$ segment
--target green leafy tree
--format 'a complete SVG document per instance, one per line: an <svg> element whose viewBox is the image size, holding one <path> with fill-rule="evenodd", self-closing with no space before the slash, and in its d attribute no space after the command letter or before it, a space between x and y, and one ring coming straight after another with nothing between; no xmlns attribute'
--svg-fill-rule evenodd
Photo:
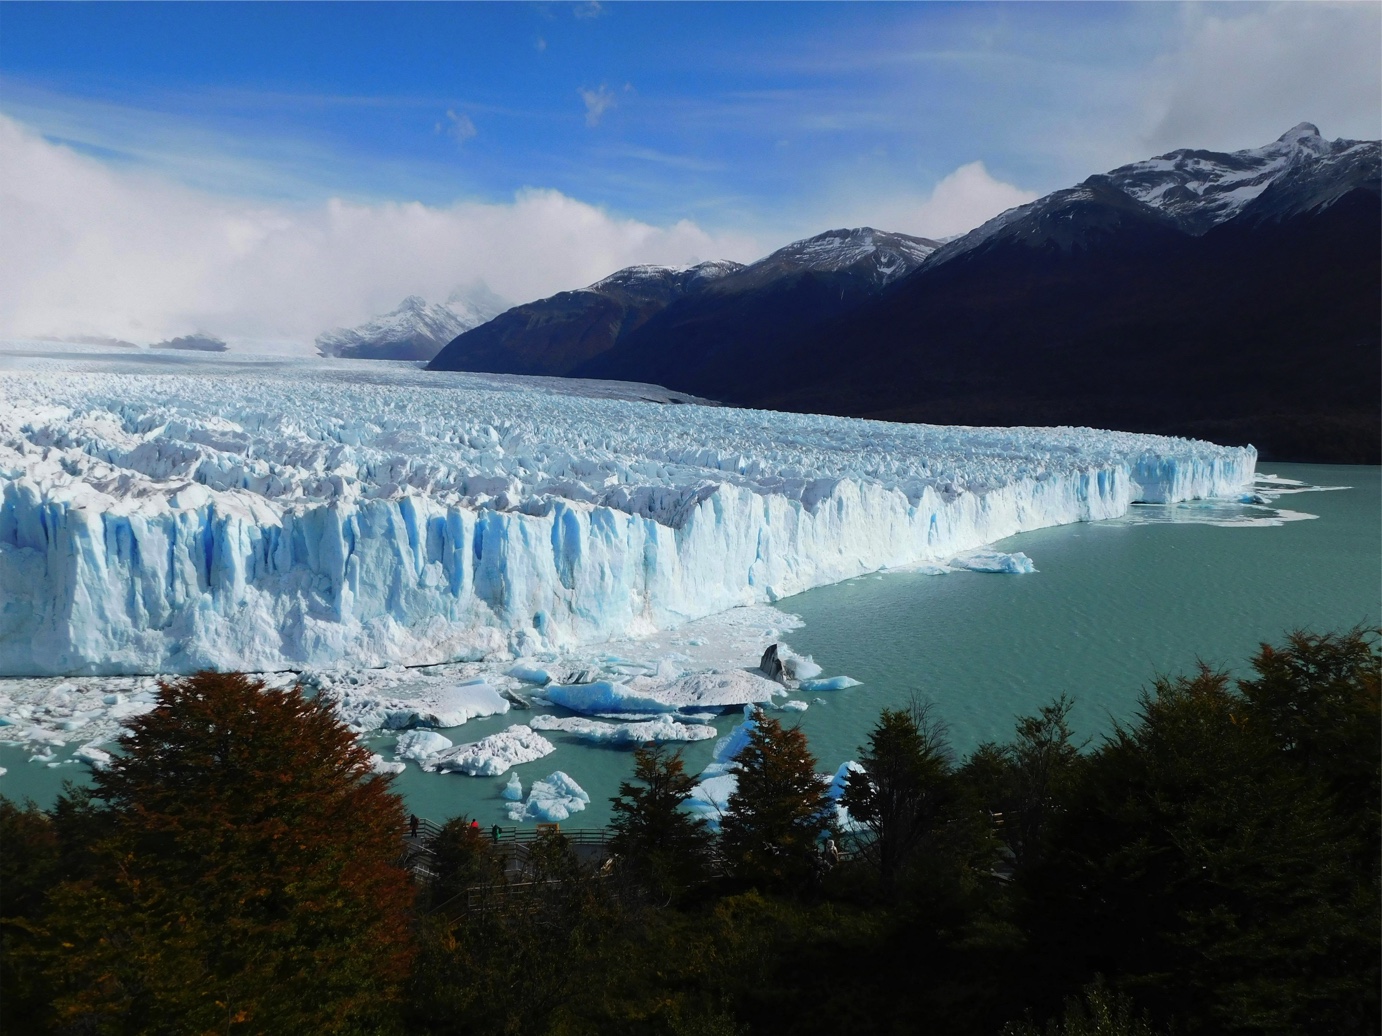
<svg viewBox="0 0 1382 1036"><path fill-rule="evenodd" d="M934 829L951 794L949 752L942 727L933 719L929 705L914 702L909 710L883 710L860 755L863 772L853 771L848 777L842 800L852 817L866 827L872 836L861 843L861 851L876 866L883 889L890 890L910 857Z"/></svg>
<svg viewBox="0 0 1382 1036"><path fill-rule="evenodd" d="M1376 1032L1378 1014L1377 865L1357 866L1359 832L1352 816L1341 813L1327 781L1290 761L1299 739L1279 737L1222 674L1202 667L1196 676L1158 680L1141 701L1139 721L1116 732L1091 761L1082 792L1059 822L1057 842L1061 847L1034 898L1057 912L1045 924L1065 942L1064 955L1102 961L1119 983L1165 1017L1180 1017L1190 1029L1251 1033Z"/></svg>
<svg viewBox="0 0 1382 1036"><path fill-rule="evenodd" d="M1081 754L1084 743L1077 743L1067 720L1075 702L1063 694L1036 714L1019 718L1014 739L1007 744L983 743L973 752L957 773L964 796L992 813L1000 822L999 830L1019 870L1038 866L1045 854L1051 822L1078 783L1085 762Z"/></svg>
<svg viewBox="0 0 1382 1036"><path fill-rule="evenodd" d="M1378 736L1382 658L1374 649L1377 637L1359 628L1339 634L1310 634L1299 630L1288 635L1286 645L1278 649L1264 643L1251 663L1256 677L1239 681L1238 687L1247 705L1242 717L1270 741L1281 762L1323 781L1343 811L1359 826L1361 846L1374 863L1378 858L1378 823L1382 816L1382 781L1382 740Z"/></svg>
<svg viewBox="0 0 1382 1036"><path fill-rule="evenodd" d="M681 751L670 752L661 745L644 745L634 751L635 770L633 782L621 782L617 796L611 799L613 838L610 846L639 879L663 896L705 877L710 837L703 821L689 814L682 808L697 784L685 771Z"/></svg>
<svg viewBox="0 0 1382 1036"><path fill-rule="evenodd" d="M819 865L819 837L833 828L833 806L826 794L826 788L815 772L816 762L807 745L805 735L797 728L784 728L779 720L759 712L747 743L734 763L738 787L731 796L721 826L721 842L726 857L737 876L767 885L798 886L810 880Z"/></svg>
<svg viewBox="0 0 1382 1036"><path fill-rule="evenodd" d="M411 881L399 866L404 811L387 778L371 773L369 755L324 704L297 690L270 690L242 675L204 672L161 686L156 709L133 722L108 770L95 776L90 808L65 807L68 822L90 832L87 873L57 886L47 899L45 960L55 1022L61 1028L104 1033L186 1032L323 1033L379 1031L409 967Z"/></svg>

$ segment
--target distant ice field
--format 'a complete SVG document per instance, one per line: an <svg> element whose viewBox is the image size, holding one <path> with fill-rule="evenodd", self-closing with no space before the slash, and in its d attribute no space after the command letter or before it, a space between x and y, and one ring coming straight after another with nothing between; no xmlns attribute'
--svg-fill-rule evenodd
<svg viewBox="0 0 1382 1036"><path fill-rule="evenodd" d="M905 425L700 405L652 386L427 372L399 363L151 355L139 350L50 353L11 345L0 373L0 675L172 674L207 667L258 671L351 668L519 658L648 634L743 605L764 603L878 569L943 561L1028 529L1122 517L1132 504L1238 496L1254 476L1255 451L1171 438L1084 429L995 429ZM1031 570L1023 559L981 562L1002 572Z"/></svg>

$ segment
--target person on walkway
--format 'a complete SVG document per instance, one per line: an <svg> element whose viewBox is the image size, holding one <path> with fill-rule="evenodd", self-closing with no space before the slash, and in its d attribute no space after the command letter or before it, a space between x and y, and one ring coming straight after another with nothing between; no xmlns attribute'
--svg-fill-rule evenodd
<svg viewBox="0 0 1382 1036"><path fill-rule="evenodd" d="M480 830L480 825L477 819L472 819L470 826L471 831L478 834Z"/></svg>
<svg viewBox="0 0 1382 1036"><path fill-rule="evenodd" d="M501 835L501 827L497 823L493 825L491 831L492 839L495 844L499 843Z"/></svg>
<svg viewBox="0 0 1382 1036"><path fill-rule="evenodd" d="M416 839L418 835L419 827L419 819L416 814L410 814L409 823L409 827L410 837Z"/></svg>

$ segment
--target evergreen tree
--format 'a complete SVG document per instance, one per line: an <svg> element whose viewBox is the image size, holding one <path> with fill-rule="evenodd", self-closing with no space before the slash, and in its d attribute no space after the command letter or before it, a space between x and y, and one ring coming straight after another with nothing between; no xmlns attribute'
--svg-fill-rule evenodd
<svg viewBox="0 0 1382 1036"><path fill-rule="evenodd" d="M949 754L942 728L932 719L929 707L915 702L909 710L884 709L859 757L864 772L850 772L842 800L852 817L864 825L872 836L861 844L861 851L876 866L883 889L889 891L909 858L935 826L950 792Z"/></svg>
<svg viewBox="0 0 1382 1036"><path fill-rule="evenodd" d="M1039 715L1019 718L1015 741L1006 749L1011 765L1010 800L1005 812L1004 832L1019 867L1032 867L1042 858L1052 815L1076 784L1082 763L1080 752L1084 744L1076 744L1067 719L1075 701L1062 694L1057 700L1039 709Z"/></svg>
<svg viewBox="0 0 1382 1036"><path fill-rule="evenodd" d="M91 809L66 812L94 832L88 873L58 885L48 899L46 964L56 1024L61 1028L108 1033L176 1032L333 1033L376 1029L389 1012L410 960L411 880L398 866L404 811L387 778L371 774L369 754L323 704L293 690L274 691L241 675L204 672L160 687L157 708L132 722L108 771L96 774Z"/></svg>
<svg viewBox="0 0 1382 1036"><path fill-rule="evenodd" d="M644 745L635 750L634 782L621 782L617 796L611 799L613 837L611 847L638 878L663 895L699 879L705 875L710 838L704 822L681 809L696 785L695 779L685 773L681 751L670 752L661 745Z"/></svg>
<svg viewBox="0 0 1382 1036"><path fill-rule="evenodd" d="M722 846L727 860L737 876L767 885L798 887L810 880L820 863L819 840L833 825L833 806L826 794L826 787L815 772L816 763L799 728L784 728L778 720L759 712L745 748L736 760L737 788L730 798L722 824Z"/></svg>
<svg viewBox="0 0 1382 1036"><path fill-rule="evenodd" d="M503 880L503 866L492 839L473 824L469 817L462 815L448 820L429 841L431 876L428 895L432 910L448 904L458 908L465 905L456 903L457 898L476 886L493 885Z"/></svg>
<svg viewBox="0 0 1382 1036"><path fill-rule="evenodd" d="M1059 820L1061 850L1033 891L1033 901L1049 907L1044 945L1063 945L1054 955L1099 962L1164 1017L1181 1017L1193 1029L1254 1033L1375 1032L1378 1021L1377 867L1358 868L1357 827L1337 809L1327 784L1284 759L1295 739L1278 740L1222 674L1203 667L1194 678L1160 679L1142 700L1139 722L1116 729L1111 741L1092 757L1082 792Z"/></svg>

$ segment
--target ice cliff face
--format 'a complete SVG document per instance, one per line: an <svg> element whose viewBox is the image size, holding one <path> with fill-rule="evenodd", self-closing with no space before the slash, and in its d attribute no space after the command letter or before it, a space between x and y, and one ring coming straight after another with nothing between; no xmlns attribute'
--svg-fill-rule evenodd
<svg viewBox="0 0 1382 1036"><path fill-rule="evenodd" d="M1184 440L1077 429L959 429L588 397L580 384L421 372L388 364L359 370L306 364L261 371L206 362L197 375L0 373L0 675L184 672L208 666L268 670L500 657L648 632L745 603L769 600L880 568L950 555L1026 529L1120 516L1131 502L1233 494L1253 476L1255 453Z"/></svg>

